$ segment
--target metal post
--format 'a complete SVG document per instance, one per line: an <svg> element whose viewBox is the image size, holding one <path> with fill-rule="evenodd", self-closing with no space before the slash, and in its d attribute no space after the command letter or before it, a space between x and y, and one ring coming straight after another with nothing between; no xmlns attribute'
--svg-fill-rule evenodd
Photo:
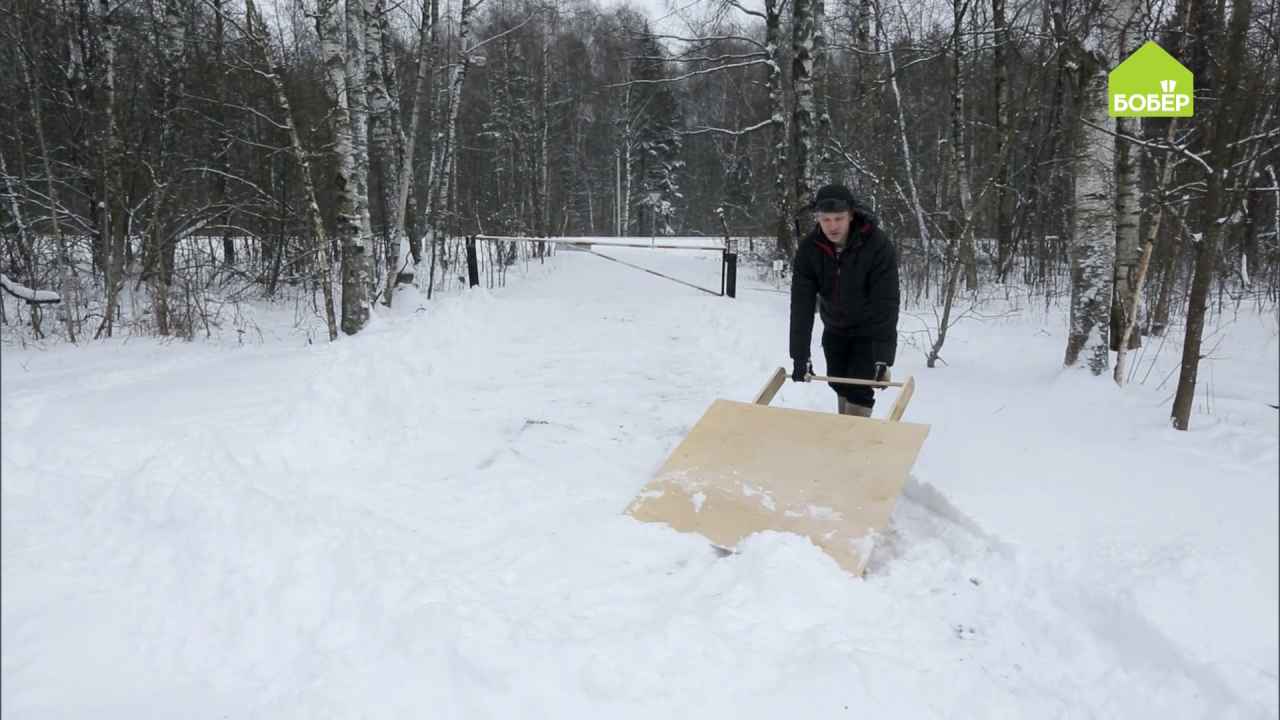
<svg viewBox="0 0 1280 720"><path fill-rule="evenodd" d="M476 239L473 234L472 236L467 236L465 243L469 283L469 287L475 287L479 285L478 262L476 248Z"/></svg>
<svg viewBox="0 0 1280 720"><path fill-rule="evenodd" d="M725 292L729 298L736 298L736 276L737 256L737 252L725 252L724 257Z"/></svg>

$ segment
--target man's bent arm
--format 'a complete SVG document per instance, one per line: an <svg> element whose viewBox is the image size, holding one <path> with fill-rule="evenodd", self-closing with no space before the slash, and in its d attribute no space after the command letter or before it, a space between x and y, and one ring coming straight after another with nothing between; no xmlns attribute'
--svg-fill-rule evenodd
<svg viewBox="0 0 1280 720"><path fill-rule="evenodd" d="M796 253L793 264L791 296L790 339L790 357L794 360L804 360L809 358L817 296L817 282L811 265L802 255L803 251L801 247Z"/></svg>
<svg viewBox="0 0 1280 720"><path fill-rule="evenodd" d="M872 321L873 361L893 365L896 357L897 331L900 303L899 275L896 250L892 244L886 243L872 270L872 279L869 289L869 308Z"/></svg>

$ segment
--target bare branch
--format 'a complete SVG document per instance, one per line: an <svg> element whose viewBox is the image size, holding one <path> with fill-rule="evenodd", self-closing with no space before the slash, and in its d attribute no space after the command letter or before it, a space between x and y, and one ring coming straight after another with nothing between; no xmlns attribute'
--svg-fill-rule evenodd
<svg viewBox="0 0 1280 720"><path fill-rule="evenodd" d="M273 199L272 193L266 191L254 183L239 176L216 168L206 166L187 168L183 171L189 173L210 174L220 176L245 185L255 191L261 196L269 199Z"/></svg>
<svg viewBox="0 0 1280 720"><path fill-rule="evenodd" d="M717 41L734 40L746 43L762 49L762 51L767 49L765 45L757 40L749 37L734 35L729 35L698 37L693 38L681 36L662 34L652 34L645 36L657 39L667 39L690 43L709 43Z"/></svg>
<svg viewBox="0 0 1280 720"><path fill-rule="evenodd" d="M676 82L696 76L729 69L769 63L764 59L748 62L724 65L690 72L675 77L652 80L642 79L637 79L619 83L612 83L605 86L609 88L643 84L662 84Z"/></svg>
<svg viewBox="0 0 1280 720"><path fill-rule="evenodd" d="M1214 170L1204 159L1201 155L1208 155L1208 151L1199 155L1190 151L1184 146L1144 140L1133 136L1119 133L1098 125L1086 119L1081 119L1082 123L1094 129L1133 144L1156 150L1178 153L1199 163L1207 173L1213 174Z"/></svg>
<svg viewBox="0 0 1280 720"><path fill-rule="evenodd" d="M719 128L705 127L694 130L685 130L679 131L679 134L685 136L692 136L707 133L716 133L731 136L741 136L769 126L774 121L770 118L756 124L737 130L730 130Z"/></svg>
<svg viewBox="0 0 1280 720"><path fill-rule="evenodd" d="M463 54L469 55L477 52L486 45L507 35L519 30L532 21L537 14L536 11L529 15L526 19L511 28L479 42L470 48L463 51ZM471 7L474 11L481 3L477 3Z"/></svg>
<svg viewBox="0 0 1280 720"><path fill-rule="evenodd" d="M33 305L40 304L51 304L61 302L61 297L55 292L39 290L34 290L12 280L6 275L0 273L0 287L6 292Z"/></svg>
<svg viewBox="0 0 1280 720"><path fill-rule="evenodd" d="M686 54L681 54L669 57L663 56L627 56L627 59L643 60L661 62L721 62L725 60L731 60L768 57L764 51L744 54L724 54L716 56L690 56Z"/></svg>
<svg viewBox="0 0 1280 720"><path fill-rule="evenodd" d="M1228 147L1234 147L1278 136L1280 136L1280 128L1274 128L1269 131L1258 133L1228 144Z"/></svg>
<svg viewBox="0 0 1280 720"><path fill-rule="evenodd" d="M734 8L743 14L756 17L762 20L768 21L765 13L764 13L751 9L749 9L737 0L726 0L726 4Z"/></svg>

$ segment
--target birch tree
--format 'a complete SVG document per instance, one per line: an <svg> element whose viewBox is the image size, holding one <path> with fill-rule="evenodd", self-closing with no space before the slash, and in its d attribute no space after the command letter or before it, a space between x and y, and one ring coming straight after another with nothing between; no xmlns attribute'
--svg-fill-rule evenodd
<svg viewBox="0 0 1280 720"><path fill-rule="evenodd" d="M956 206L955 238L951 241L958 244L960 262L964 267L966 287L972 290L977 288L978 282L973 223L970 221L973 203L971 188L972 181L967 148L965 104L966 83L963 62L966 52L964 26L966 15L970 10L970 0L953 0L952 65L953 82L951 100L951 134L949 146L950 168L954 182Z"/></svg>
<svg viewBox="0 0 1280 720"><path fill-rule="evenodd" d="M113 322L118 309L119 292L124 282L125 253L128 240L128 230L123 221L123 208L119 198L122 193L123 157L122 144L116 121L116 57L117 21L112 13L118 8L112 8L109 0L99 0L95 26L90 32L96 31L100 38L101 54L97 85L101 99L99 107L97 203L98 207L98 227L101 234L105 268L106 307L95 337L111 337L113 333Z"/></svg>
<svg viewBox="0 0 1280 720"><path fill-rule="evenodd" d="M634 119L635 114L634 87L628 83L623 92L623 100L617 121L618 133L616 166L617 188L615 193L616 213L615 235L626 236L630 225L630 209L632 204L631 181L634 169L635 129Z"/></svg>
<svg viewBox="0 0 1280 720"><path fill-rule="evenodd" d="M776 223L777 256L788 260L794 253L797 239L793 237L791 214L791 190L787 184L788 155L786 113L786 103L783 86L784 81L781 61L782 19L783 0L764 0L766 23L766 48L769 70L768 82L771 129L771 154L770 159L774 185L773 189Z"/></svg>
<svg viewBox="0 0 1280 720"><path fill-rule="evenodd" d="M1136 134L1142 127L1141 120L1119 116L1115 120L1116 140L1115 190L1116 194L1116 254L1113 298L1109 332L1111 350L1120 351L1122 341L1126 343L1125 351L1140 346L1140 334L1129 331L1136 319L1140 306L1137 302L1138 270L1141 254L1139 239L1140 210L1139 197L1141 178L1137 168L1142 148L1128 141L1128 137ZM1141 42L1135 24L1138 19L1138 3L1126 1L1117 10L1118 14L1127 12L1128 16L1119 15L1116 19L1119 31L1117 41L1115 62L1119 62Z"/></svg>
<svg viewBox="0 0 1280 720"><path fill-rule="evenodd" d="M406 155L405 138L400 125L400 110L392 45L388 25L387 0L374 0L366 21L365 49L370 141L369 164L378 181L377 205L382 225L382 245L385 264L384 303L390 307L399 272L408 267L408 245L403 221L404 213L400 206L401 196L400 182ZM405 263L401 265L402 253Z"/></svg>
<svg viewBox="0 0 1280 720"><path fill-rule="evenodd" d="M794 154L793 167L793 205L797 210L805 206L813 196L813 170L815 119L813 72L813 46L815 30L813 12L815 0L791 0L793 9L792 30L792 107L791 150Z"/></svg>
<svg viewBox="0 0 1280 720"><path fill-rule="evenodd" d="M1165 206L1168 200L1165 194L1171 182L1174 158L1167 155L1161 158L1156 173L1156 182L1153 195L1155 199L1137 261L1135 265L1131 284L1124 289L1120 289L1120 282L1117 278L1117 299L1127 308L1122 317L1123 323L1119 329L1118 340L1112 344L1117 352L1116 363L1113 378L1118 385L1126 384L1128 368L1127 361L1129 348L1138 345L1129 341L1136 332L1138 313L1132 309L1139 307L1142 292L1148 272L1152 255L1166 214ZM1167 140L1171 145L1179 125L1176 118L1170 121L1167 130ZM1124 291L1129 293L1128 297L1123 296Z"/></svg>
<svg viewBox="0 0 1280 720"><path fill-rule="evenodd" d="M185 65L183 55L184 40L183 21L177 0L164 0L156 25L158 89L156 123L158 127L152 160L151 218L145 251L145 275L149 277L157 331L160 336L170 336L170 287L173 279L174 257L178 238L168 225L173 182L172 169L174 154L176 97L182 94L181 74Z"/></svg>
<svg viewBox="0 0 1280 720"><path fill-rule="evenodd" d="M431 276L428 283L428 297L431 297L434 284L434 260L437 246L447 237L446 213L458 131L458 120L467 73L473 59L471 34L473 18L476 6L472 0L462 0L458 38L459 53L451 67L451 75L447 90L447 113L443 130L437 142L433 144L433 155L428 182L428 240L431 244L432 262Z"/></svg>
<svg viewBox="0 0 1280 720"><path fill-rule="evenodd" d="M387 302L390 303L392 283L413 283L416 275L416 266L421 260L420 250L415 252L416 241L410 236L408 227L410 191L415 167L417 140L424 116L430 111L432 105L429 96L430 79L433 68L438 31L437 0L430 0L429 7L424 7L418 31L409 102L409 119L402 143L403 151L397 173L395 203L391 223L399 239L396 249L395 278L388 277ZM391 81L392 75L386 74L387 83ZM384 51L384 57L390 55Z"/></svg>
<svg viewBox="0 0 1280 720"><path fill-rule="evenodd" d="M543 24L541 32L541 66L542 70L537 117L538 143L537 186L535 193L535 213L537 220L537 233L541 238L549 235L550 209L549 173L550 115L551 109L552 35L557 24L558 16L552 8L551 15ZM545 244L539 243L536 248L540 258L545 251Z"/></svg>
<svg viewBox="0 0 1280 720"><path fill-rule="evenodd" d="M280 63L273 61L266 29L256 8L254 0L246 0L246 34L258 55L262 69L274 92L276 101L284 115L283 125L290 139L290 149L301 170L304 197L319 269L319 283L322 289L323 303L329 340L334 342L338 335L338 325L335 315L332 280L330 274L333 263L329 253L330 242L326 232L316 196L315 185L309 157L302 144L293 110L284 85L284 68Z"/></svg>
<svg viewBox="0 0 1280 720"><path fill-rule="evenodd" d="M886 34L883 38L884 56L887 72L888 82L893 100L894 116L897 131L894 142L901 154L905 178L907 186L904 200L908 206L910 216L914 221L928 263L933 251L930 230L916 181L916 164L913 160L908 126L900 86L898 80L899 74L892 41ZM885 34L884 25L881 17L876 15L876 33Z"/></svg>
<svg viewBox="0 0 1280 720"><path fill-rule="evenodd" d="M1101 375L1110 365L1109 330L1115 271L1115 152L1114 121L1107 112L1106 73L1117 57L1121 34L1119 26L1113 15L1100 18L1080 42L1069 40L1063 56L1069 74L1073 77L1078 116L1078 139L1072 160L1075 173L1074 213L1075 221L1071 244L1072 284L1070 324L1064 364L1070 367L1084 364L1093 375ZM1058 33L1066 35L1066 20L1058 16ZM1116 13L1127 17L1130 13Z"/></svg>
<svg viewBox="0 0 1280 720"><path fill-rule="evenodd" d="M364 276L362 291L368 304L368 293L373 286L372 279L374 256L371 248L373 240L370 215L369 190L369 114L368 89L369 77L366 55L368 0L345 0L346 37L345 52L346 63L347 103L351 124L352 177L354 181L354 206L360 234L358 246L365 248L357 263L356 273Z"/></svg>
<svg viewBox="0 0 1280 720"><path fill-rule="evenodd" d="M814 30L812 46L815 99L816 130L814 139L816 156L812 159L813 167L813 180L812 185L815 189L833 182L833 161L831 149L832 133L830 111L831 82L830 71L830 58L828 48L826 6L825 0L813 0L813 12Z"/></svg>
<svg viewBox="0 0 1280 720"><path fill-rule="evenodd" d="M997 272L1000 281L1005 281L1013 249L1013 230L1010 214L1009 161L1005 152L1006 130L1009 125L1009 79L1007 49L1010 38L1006 14L1006 0L992 0L993 40L993 78L994 128L998 144L996 150L997 156L1006 158L998 165L995 189L996 196L993 202L996 216Z"/></svg>
<svg viewBox="0 0 1280 720"><path fill-rule="evenodd" d="M334 153L337 167L334 177L334 188L336 200L336 238L342 251L341 330L349 335L359 332L368 321L369 255L361 212L360 187L356 165L356 153L348 61L347 34L337 0L318 0L315 20L326 74L325 90L333 110L330 120L334 139Z"/></svg>
<svg viewBox="0 0 1280 720"><path fill-rule="evenodd" d="M211 0L214 14L214 64L217 75L215 103L212 113L212 119L219 135L219 140L226 142L230 140L226 131L227 75L225 60L226 36L225 0ZM228 193L228 177L230 170L227 150L216 154L218 173L214 180L215 188L214 200L216 204L225 206ZM235 246L229 228L225 228L223 238L223 264L229 268L234 267L236 259ZM230 208L225 208L221 223L224 227L229 224L231 215Z"/></svg>

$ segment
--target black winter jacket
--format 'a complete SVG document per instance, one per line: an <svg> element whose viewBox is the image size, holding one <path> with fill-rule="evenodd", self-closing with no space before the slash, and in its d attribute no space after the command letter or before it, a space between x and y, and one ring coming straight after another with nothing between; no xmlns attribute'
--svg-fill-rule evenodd
<svg viewBox="0 0 1280 720"><path fill-rule="evenodd" d="M873 360L892 365L896 357L897 327L900 301L897 256L891 240L878 226L875 217L865 209L857 208L850 226L849 240L844 251L838 251L817 225L798 245L794 260L791 296L790 353L791 359L808 360L816 305L827 332L845 336L871 339Z"/></svg>

